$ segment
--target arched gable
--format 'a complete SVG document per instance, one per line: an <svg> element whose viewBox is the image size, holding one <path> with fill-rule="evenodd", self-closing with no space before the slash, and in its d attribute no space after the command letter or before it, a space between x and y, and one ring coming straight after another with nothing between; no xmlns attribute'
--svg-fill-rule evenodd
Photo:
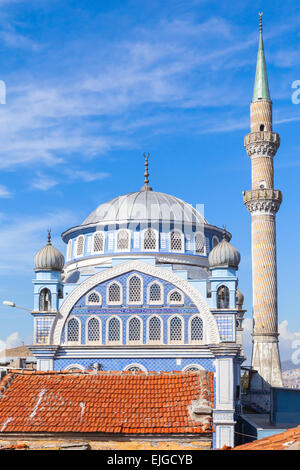
<svg viewBox="0 0 300 470"><path fill-rule="evenodd" d="M54 320L51 330L49 344L60 344L63 328L69 314L73 307L79 299L89 291L101 283L131 271L135 271L164 280L172 284L189 297L194 304L202 318L207 332L207 343L212 344L220 343L220 337L216 321L211 313L208 305L198 290L194 286L171 271L136 260L131 260L100 272L90 277L81 283L78 287L73 290L65 300Z"/></svg>

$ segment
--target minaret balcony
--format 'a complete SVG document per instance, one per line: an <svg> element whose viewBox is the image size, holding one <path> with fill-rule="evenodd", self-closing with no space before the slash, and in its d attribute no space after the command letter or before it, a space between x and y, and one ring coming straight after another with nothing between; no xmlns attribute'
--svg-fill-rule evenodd
<svg viewBox="0 0 300 470"><path fill-rule="evenodd" d="M246 135L244 139L244 145L248 154L249 158L264 157L274 157L280 145L280 138L279 134L273 132L267 131L262 131L258 132L254 132Z"/></svg>
<svg viewBox="0 0 300 470"><path fill-rule="evenodd" d="M282 201L282 193L280 190L263 188L265 189L256 189L247 191L243 191L243 201L247 208L250 213L265 213L274 214L278 211Z"/></svg>

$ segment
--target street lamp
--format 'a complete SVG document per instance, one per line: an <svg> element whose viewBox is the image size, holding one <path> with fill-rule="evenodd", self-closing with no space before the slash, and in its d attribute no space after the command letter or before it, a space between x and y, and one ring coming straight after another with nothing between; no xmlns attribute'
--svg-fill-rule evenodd
<svg viewBox="0 0 300 470"><path fill-rule="evenodd" d="M15 302L5 300L4 302L3 300L3 305L11 307L25 310L31 312L31 310L27 308L20 306L16 305Z"/></svg>

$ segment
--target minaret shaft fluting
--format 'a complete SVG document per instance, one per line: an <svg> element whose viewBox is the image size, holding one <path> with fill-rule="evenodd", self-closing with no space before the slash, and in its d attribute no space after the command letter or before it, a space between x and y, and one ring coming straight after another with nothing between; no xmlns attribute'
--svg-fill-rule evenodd
<svg viewBox="0 0 300 470"><path fill-rule="evenodd" d="M279 209L282 199L282 193L274 188L274 178L273 159L280 144L280 137L272 130L272 102L270 98L267 76L262 34L262 23L260 17L260 26L259 43L253 99L250 106L251 128L251 133L245 136L244 145L251 160L252 176L252 190L244 192L244 202L251 215L252 235L252 266L253 288L253 342L252 365L253 369L257 370L261 380L256 381L258 389L270 386L282 386L282 379L278 345L277 274L276 247L276 214Z"/></svg>

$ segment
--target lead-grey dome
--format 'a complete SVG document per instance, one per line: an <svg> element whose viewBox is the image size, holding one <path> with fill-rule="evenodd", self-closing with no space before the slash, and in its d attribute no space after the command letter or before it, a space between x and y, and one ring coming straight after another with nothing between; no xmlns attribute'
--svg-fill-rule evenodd
<svg viewBox="0 0 300 470"><path fill-rule="evenodd" d="M210 268L225 267L229 267L237 269L240 262L240 254L238 250L224 238L218 245L217 244L209 254L208 260L209 262Z"/></svg>
<svg viewBox="0 0 300 470"><path fill-rule="evenodd" d="M34 271L45 270L62 271L64 264L64 257L61 252L54 247L51 243L50 232L48 235L48 243L43 248L38 251L34 257Z"/></svg>
<svg viewBox="0 0 300 470"><path fill-rule="evenodd" d="M171 221L196 224L202 224L207 223L203 215L189 204L173 196L159 192L147 190L140 191L127 194L115 198L101 205L88 216L84 221L82 225L87 225L100 223L131 222L154 221L164 221L169 222Z"/></svg>

